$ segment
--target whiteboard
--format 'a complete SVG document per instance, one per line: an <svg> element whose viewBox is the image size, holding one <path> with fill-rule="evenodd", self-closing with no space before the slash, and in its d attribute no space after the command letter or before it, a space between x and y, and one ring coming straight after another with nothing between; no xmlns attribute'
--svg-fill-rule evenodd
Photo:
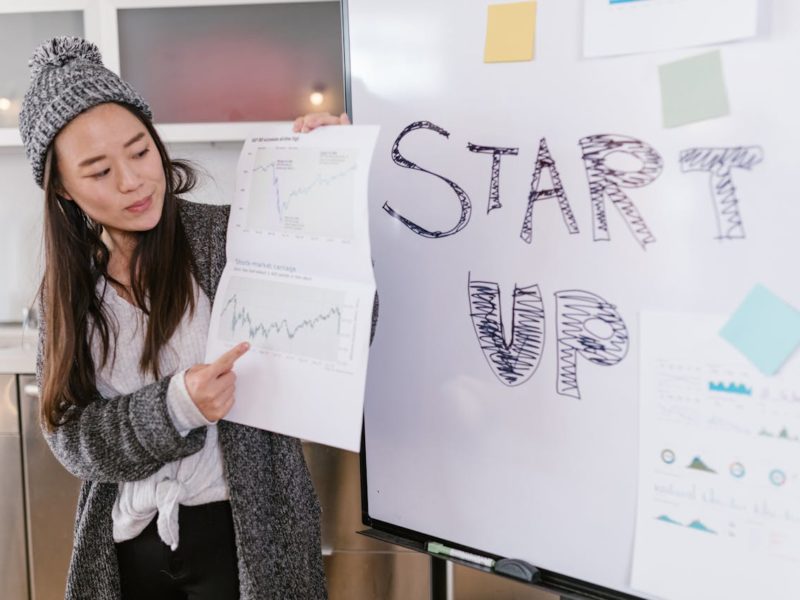
<svg viewBox="0 0 800 600"><path fill-rule="evenodd" d="M720 46L732 115L672 129L662 128L658 65L709 50L693 48L592 60L582 59L583 3L577 0L539 0L535 62L483 64L487 2L348 0L352 107L355 123L382 125L370 182L371 235L381 311L370 360L365 411L366 494L369 518L491 554L524 559L538 567L629 594L636 507L638 388L638 315L645 309L730 314L758 281L797 306L800 302L797 177L799 160L795 145L800 123L800 2L783 0L765 3L758 38ZM529 229L524 227L533 174L544 138L568 202L552 197L534 203ZM594 333L611 337L606 352L576 352L574 324L599 310L620 317L614 330ZM592 197L591 158L623 171L644 170L647 186L622 178L617 202ZM480 348L498 339L490 316L502 318L507 344L516 307L517 324L535 340L516 353L526 365ZM469 150L468 145L518 149L500 156L498 207L490 210L492 154ZM715 156L733 168L697 170L711 155L693 149L729 150ZM735 206L713 192L735 186ZM614 143L640 159L608 155ZM548 168L542 170L539 188L554 188Z"/></svg>

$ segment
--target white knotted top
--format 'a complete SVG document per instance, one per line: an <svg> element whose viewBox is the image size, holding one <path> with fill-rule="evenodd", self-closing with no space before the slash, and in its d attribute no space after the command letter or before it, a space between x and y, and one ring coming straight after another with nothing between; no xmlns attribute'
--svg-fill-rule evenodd
<svg viewBox="0 0 800 600"><path fill-rule="evenodd" d="M192 318L187 312L169 343L161 352L159 362L162 375L173 374L167 393L167 407L177 430L185 437L193 428L204 426L208 428L205 444L202 450L181 460L165 464L160 470L144 480L120 483L117 499L112 512L114 542L120 542L134 538L145 529L154 516L158 514L157 526L160 538L175 551L179 544L178 505L196 505L228 499L229 495L223 472L222 457L215 424L206 420L192 401L185 387L184 371L195 364L203 363L211 309L209 300L195 282L195 291L198 302ZM139 309L120 297L111 285L100 279L98 290L119 325L115 361L113 339L108 363L101 369L99 336L94 335L90 341L96 369L96 383L99 393L106 398L133 392L154 381L152 374L139 371L139 362L143 349L147 316Z"/></svg>

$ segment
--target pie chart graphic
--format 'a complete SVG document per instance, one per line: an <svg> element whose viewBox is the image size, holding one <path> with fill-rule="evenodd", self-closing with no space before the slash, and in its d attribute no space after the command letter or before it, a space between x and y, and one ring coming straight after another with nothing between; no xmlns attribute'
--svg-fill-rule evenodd
<svg viewBox="0 0 800 600"><path fill-rule="evenodd" d="M734 477L738 479L743 478L746 473L746 470L744 466L741 462L735 462L730 465L730 474Z"/></svg>
<svg viewBox="0 0 800 600"><path fill-rule="evenodd" d="M778 469L773 469L769 475L770 482L777 487L783 486L786 482L786 474L782 470Z"/></svg>

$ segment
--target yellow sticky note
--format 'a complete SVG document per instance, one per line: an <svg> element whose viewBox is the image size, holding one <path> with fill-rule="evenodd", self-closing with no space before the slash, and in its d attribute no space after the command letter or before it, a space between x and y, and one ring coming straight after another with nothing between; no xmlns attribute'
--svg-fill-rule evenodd
<svg viewBox="0 0 800 600"><path fill-rule="evenodd" d="M495 4L488 7L487 29L484 62L495 62L528 61L533 60L535 39L537 2L518 2L517 3Z"/></svg>

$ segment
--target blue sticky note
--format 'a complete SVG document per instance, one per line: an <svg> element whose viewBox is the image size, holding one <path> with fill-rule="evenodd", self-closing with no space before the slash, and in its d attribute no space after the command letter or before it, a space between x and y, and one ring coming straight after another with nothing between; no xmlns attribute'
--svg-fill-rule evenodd
<svg viewBox="0 0 800 600"><path fill-rule="evenodd" d="M754 287L721 331L720 335L740 351L765 375L774 375L800 344L800 311L787 304L761 284Z"/></svg>

